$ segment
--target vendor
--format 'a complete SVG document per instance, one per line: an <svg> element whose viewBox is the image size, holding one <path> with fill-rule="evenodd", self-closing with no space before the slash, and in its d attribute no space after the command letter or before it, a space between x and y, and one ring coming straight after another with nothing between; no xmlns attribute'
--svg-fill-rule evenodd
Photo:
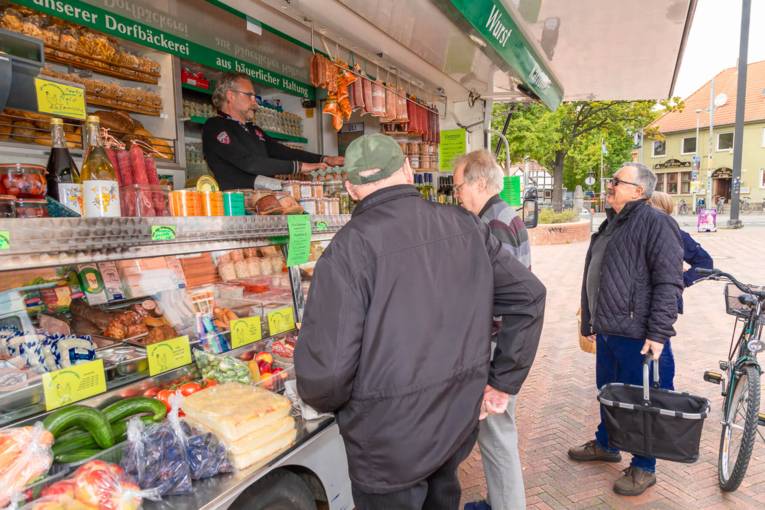
<svg viewBox="0 0 765 510"><path fill-rule="evenodd" d="M222 189L252 188L256 175L270 176L305 173L331 166L339 166L343 164L343 158L338 156L324 156L284 146L269 136L253 122L255 111L258 107L254 86L249 77L242 73L227 73L217 83L212 100L214 105L218 110L218 115L207 120L203 127L203 152L208 165Z"/></svg>

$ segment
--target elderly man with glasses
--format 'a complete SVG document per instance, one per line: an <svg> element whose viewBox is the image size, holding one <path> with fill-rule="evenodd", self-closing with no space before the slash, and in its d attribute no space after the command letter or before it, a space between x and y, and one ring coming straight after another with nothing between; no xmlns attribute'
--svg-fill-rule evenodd
<svg viewBox="0 0 765 510"><path fill-rule="evenodd" d="M649 354L659 363L661 387L672 389L675 367L669 339L676 334L673 326L677 318L679 298L683 288L683 250L678 226L671 217L653 208L648 202L655 188L656 176L643 164L626 162L609 182L606 202L612 207L608 218L593 236L586 258L581 296L582 334L596 339L596 383L598 388L613 382L642 385L642 366L644 355ZM655 483L655 459L635 455L622 477L615 482L613 489L618 495L638 496ZM576 461L621 462L620 451L610 447L602 414L594 440L568 450L569 457Z"/></svg>
<svg viewBox="0 0 765 510"><path fill-rule="evenodd" d="M243 73L226 73L217 83L212 99L213 104L218 110L218 115L209 118L203 127L203 150L206 161L222 189L252 188L256 176L260 175L269 176L305 173L331 166L343 165L343 157L325 156L287 147L271 137L255 124L255 112L258 107L255 90L250 77Z"/></svg>

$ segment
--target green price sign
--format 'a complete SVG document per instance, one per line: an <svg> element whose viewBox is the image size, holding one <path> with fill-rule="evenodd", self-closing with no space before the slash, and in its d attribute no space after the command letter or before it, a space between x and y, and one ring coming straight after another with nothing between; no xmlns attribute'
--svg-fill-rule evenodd
<svg viewBox="0 0 765 510"><path fill-rule="evenodd" d="M176 239L176 226L160 225L152 225L151 230L152 241L170 241Z"/></svg>
<svg viewBox="0 0 765 510"><path fill-rule="evenodd" d="M0 250L9 250L10 248L10 232L5 230L1 230L3 231L0 231Z"/></svg>
<svg viewBox="0 0 765 510"><path fill-rule="evenodd" d="M312 231L311 228L311 220L310 215L292 215L287 217L288 223L289 238L287 256L287 266L290 267L308 262L310 254L311 240Z"/></svg>

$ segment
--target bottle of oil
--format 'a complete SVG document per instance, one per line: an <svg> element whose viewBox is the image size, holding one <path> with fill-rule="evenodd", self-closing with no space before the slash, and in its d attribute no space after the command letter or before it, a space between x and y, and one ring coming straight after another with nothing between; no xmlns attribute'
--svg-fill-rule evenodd
<svg viewBox="0 0 765 510"><path fill-rule="evenodd" d="M83 211L85 217L121 217L120 208L119 188L116 173L104 149L100 129L100 119L96 116L88 116L87 121L86 152L81 175L83 190Z"/></svg>
<svg viewBox="0 0 765 510"><path fill-rule="evenodd" d="M81 214L82 190L79 171L68 149L63 126L63 120L59 118L51 118L51 134L52 144L51 153L47 165L47 187L49 196L73 210Z"/></svg>

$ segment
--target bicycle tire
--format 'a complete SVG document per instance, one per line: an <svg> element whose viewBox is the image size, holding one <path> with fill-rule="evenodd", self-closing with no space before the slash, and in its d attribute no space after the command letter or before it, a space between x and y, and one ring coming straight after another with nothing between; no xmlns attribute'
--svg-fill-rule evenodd
<svg viewBox="0 0 765 510"><path fill-rule="evenodd" d="M760 401L760 372L753 366L744 366L741 375L730 390L728 394L732 400L729 405L722 429L718 461L718 481L722 491L731 492L737 490L745 476L752 453L758 425L758 417ZM740 444L729 476L727 476L727 468L731 465L730 438L732 431L731 420L738 412L739 403L743 402L742 398L747 401L746 412L743 416L743 431ZM745 381L747 385L745 390L737 391Z"/></svg>

